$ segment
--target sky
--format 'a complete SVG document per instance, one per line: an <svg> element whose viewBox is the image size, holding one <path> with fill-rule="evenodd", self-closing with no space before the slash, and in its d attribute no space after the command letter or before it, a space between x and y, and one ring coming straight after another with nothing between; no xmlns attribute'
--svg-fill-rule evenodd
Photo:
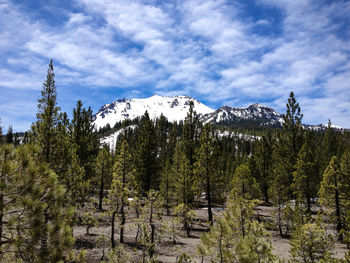
<svg viewBox="0 0 350 263"><path fill-rule="evenodd" d="M11 124L15 131L26 131L36 119L37 103L51 58L53 60L59 105L70 117L78 99L87 107L91 106L95 114L103 104L122 98L145 98L155 94L168 96L188 95L215 109L224 105L242 108L256 102L273 108L281 113L285 112L288 95L293 90L304 115L303 122L310 124L326 123L330 117L332 123L350 129L350 1L300 0L242 0L238 1L210 0L69 0L0 0L0 118L4 133Z"/></svg>

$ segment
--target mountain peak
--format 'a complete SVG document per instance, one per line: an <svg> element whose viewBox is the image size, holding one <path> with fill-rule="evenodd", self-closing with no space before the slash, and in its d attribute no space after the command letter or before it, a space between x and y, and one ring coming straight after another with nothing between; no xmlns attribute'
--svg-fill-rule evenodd
<svg viewBox="0 0 350 263"><path fill-rule="evenodd" d="M268 108L268 107L258 103L254 103L256 104L253 104L247 107L250 108Z"/></svg>
<svg viewBox="0 0 350 263"><path fill-rule="evenodd" d="M113 127L118 122L127 119L133 119L142 116L145 112L147 110L151 119L159 117L162 113L170 122L184 120L187 115L190 105L191 100L194 104L194 109L199 116L214 112L214 110L196 100L188 96L180 95L172 97L154 95L148 98L128 99L120 99L105 105L96 113L94 123L97 129L105 126L108 124Z"/></svg>

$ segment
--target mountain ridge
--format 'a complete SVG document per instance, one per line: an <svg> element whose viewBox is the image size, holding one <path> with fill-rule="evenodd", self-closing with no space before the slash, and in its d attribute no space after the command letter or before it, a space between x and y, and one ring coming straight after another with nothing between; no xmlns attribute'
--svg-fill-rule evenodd
<svg viewBox="0 0 350 263"><path fill-rule="evenodd" d="M198 101L194 98L184 95L179 95L171 97L167 96L154 95L147 98L125 99L119 99L113 102L103 105L100 109L94 116L94 124L97 129L104 128L108 123L112 128L118 122L128 119L132 119L140 117L147 111L151 119L159 118L162 114L171 122L184 120L187 114L191 100L194 104L194 109L198 115L201 122L206 123L214 123L219 125L238 126L247 126L251 125L259 127L267 126L270 127L281 127L283 124L283 115L271 108L267 106L257 103L252 104L247 107L241 107L223 106L215 110ZM323 129L327 126L324 123L317 125L303 125L309 129ZM334 128L341 129L341 127L333 125Z"/></svg>

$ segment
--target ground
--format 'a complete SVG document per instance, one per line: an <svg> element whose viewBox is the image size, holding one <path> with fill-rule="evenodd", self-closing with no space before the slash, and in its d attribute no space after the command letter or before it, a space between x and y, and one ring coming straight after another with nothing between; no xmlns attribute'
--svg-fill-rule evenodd
<svg viewBox="0 0 350 263"><path fill-rule="evenodd" d="M202 262L202 258L197 255L197 247L200 242L200 235L208 229L207 218L207 210L203 208L195 210L196 216L195 221L190 238L186 238L184 231L182 231L175 246L167 233L162 233L162 241L157 245L156 254L160 262L169 263L176 262L176 257L182 250L193 257L193 262ZM74 229L74 236L76 239L76 250L87 250L87 259L89 263L95 263L100 262L103 252L103 244L101 242L101 236L104 235L105 245L105 254L108 249L107 244L110 239L111 228L110 223L110 215L96 212L96 216L100 217L98 226L90 229L90 234L86 235L86 227L77 225ZM141 249L137 247L135 240L136 232L135 214L132 208L128 208L126 231L125 232L125 247L127 251L133 255L137 263L142 257ZM283 258L288 260L290 247L288 238L281 238L276 230L272 229L268 229L271 234L271 241L274 247L274 253ZM261 220L269 220L275 208L270 206L258 206L254 213L259 216ZM333 255L338 258L343 258L347 250L346 245L336 241ZM223 209L218 207L214 212L215 216L221 216ZM115 239L117 244L119 244L119 230L116 229ZM333 225L327 224L329 232L335 234ZM171 216L163 216L163 222L170 222Z"/></svg>

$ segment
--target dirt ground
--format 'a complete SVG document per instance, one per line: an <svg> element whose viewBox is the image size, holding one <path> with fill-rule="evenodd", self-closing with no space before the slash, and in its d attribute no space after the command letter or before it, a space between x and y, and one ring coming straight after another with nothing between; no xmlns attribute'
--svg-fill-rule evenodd
<svg viewBox="0 0 350 263"><path fill-rule="evenodd" d="M182 250L193 257L192 262L208 262L206 260L202 261L201 257L197 255L197 247L200 243L200 236L205 232L208 227L207 220L207 210L203 208L195 210L196 216L190 238L186 238L184 231L182 231L175 246L168 234L162 233L162 242L157 245L156 252L157 257L160 262L169 263L176 262L176 257ZM77 225L74 229L74 236L76 239L76 251L84 250L83 249L87 251L87 258L89 263L95 263L100 262L103 254L103 245L97 245L101 239L102 234L105 238L105 255L108 251L107 244L110 239L111 228L110 223L110 216L106 215L101 216L101 212L95 215L100 216L99 225L90 229L90 234L86 236L86 227ZM134 256L132 258L138 262L142 259L142 253L141 249L137 247L135 240L136 233L135 214L131 208L128 211L126 228L125 233L125 249ZM276 230L268 229L271 235L270 239L274 248L274 253L280 257L288 260L290 247L288 238L281 238ZM275 208L267 206L258 206L254 213L259 216L262 220L268 220ZM333 255L337 258L343 258L347 250L346 245L336 241ZM116 227L115 239L117 244L119 244L119 234L118 223ZM223 211L221 208L213 209L215 216L220 216ZM163 222L169 222L171 217L167 216L163 216ZM335 234L332 226L328 225L330 233Z"/></svg>

